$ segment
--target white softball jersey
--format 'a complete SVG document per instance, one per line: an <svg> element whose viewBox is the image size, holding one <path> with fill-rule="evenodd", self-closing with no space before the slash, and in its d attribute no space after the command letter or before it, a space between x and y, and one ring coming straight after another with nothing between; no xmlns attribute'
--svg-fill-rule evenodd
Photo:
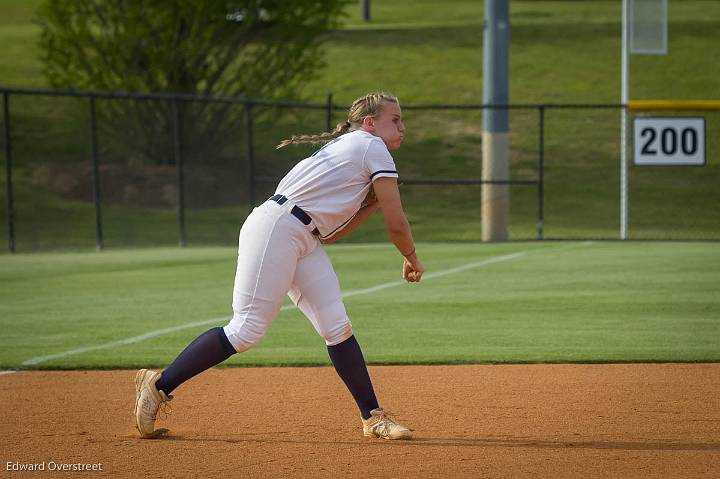
<svg viewBox="0 0 720 479"><path fill-rule="evenodd" d="M261 339L279 312L286 294L311 322L327 345L337 345L352 336L352 327L344 306L339 282L328 257L318 237L312 233L316 227L322 237L328 237L346 225L358 211L374 180L381 177L399 177L394 162L383 140L365 131L359 130L345 134L326 144L311 156L299 162L279 183L276 194L286 198L281 201L269 200L253 210L240 229L238 259L233 294L233 318L224 328L226 336L238 352L248 350ZM292 212L297 206L312 220L306 225Z"/></svg>
<svg viewBox="0 0 720 479"><path fill-rule="evenodd" d="M276 192L285 196L299 207L309 214L322 237L327 237L343 227L359 209L374 180L381 177L398 177L394 161L382 139L362 130L357 130L341 136L323 146L310 157L298 163L279 183Z"/></svg>

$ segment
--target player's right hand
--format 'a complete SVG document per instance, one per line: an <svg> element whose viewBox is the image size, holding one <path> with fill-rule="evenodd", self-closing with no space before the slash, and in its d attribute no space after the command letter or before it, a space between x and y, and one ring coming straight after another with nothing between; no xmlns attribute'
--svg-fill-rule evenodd
<svg viewBox="0 0 720 479"><path fill-rule="evenodd" d="M421 279L425 269L418 259L416 254L414 252L411 255L404 257L403 268L403 279L408 282L419 282Z"/></svg>

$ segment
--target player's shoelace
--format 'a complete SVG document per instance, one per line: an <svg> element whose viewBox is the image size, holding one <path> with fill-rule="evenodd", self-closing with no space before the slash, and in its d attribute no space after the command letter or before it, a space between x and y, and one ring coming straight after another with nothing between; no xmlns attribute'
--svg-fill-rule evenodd
<svg viewBox="0 0 720 479"><path fill-rule="evenodd" d="M406 426L401 426L392 419L392 417L397 417L399 414L384 410L380 412L373 414L373 416L379 419L379 423L375 427L379 428L379 432L385 434L391 431L393 426L400 427L404 427Z"/></svg>
<svg viewBox="0 0 720 479"><path fill-rule="evenodd" d="M157 414L158 412L162 412L162 418L165 419L173 412L172 407L169 402L170 401L162 401L159 405L158 409L153 417L153 419L157 419Z"/></svg>

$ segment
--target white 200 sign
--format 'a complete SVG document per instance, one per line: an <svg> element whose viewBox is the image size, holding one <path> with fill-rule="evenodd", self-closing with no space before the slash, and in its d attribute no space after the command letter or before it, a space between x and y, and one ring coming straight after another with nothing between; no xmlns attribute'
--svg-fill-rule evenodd
<svg viewBox="0 0 720 479"><path fill-rule="evenodd" d="M705 165L705 125L704 118L690 118L677 117L673 118L634 118L634 164L639 165Z"/></svg>

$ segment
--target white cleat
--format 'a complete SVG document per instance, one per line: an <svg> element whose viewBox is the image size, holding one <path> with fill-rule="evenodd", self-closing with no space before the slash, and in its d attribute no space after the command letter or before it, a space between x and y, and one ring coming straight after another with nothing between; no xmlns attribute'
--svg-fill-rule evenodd
<svg viewBox="0 0 720 479"><path fill-rule="evenodd" d="M395 422L390 416L394 416L394 414L383 410L382 408L378 408L371 411L371 416L368 420L363 419L363 432L365 437L374 437L392 440L403 439L412 439L412 430Z"/></svg>
<svg viewBox="0 0 720 479"><path fill-rule="evenodd" d="M140 369L135 376L135 382L136 398L134 410L136 426L142 438L155 438L163 435L167 433L168 429L161 429L155 430L155 423L159 409L172 399L172 396L168 396L162 391L157 390L155 384L162 374L158 372L146 369Z"/></svg>

